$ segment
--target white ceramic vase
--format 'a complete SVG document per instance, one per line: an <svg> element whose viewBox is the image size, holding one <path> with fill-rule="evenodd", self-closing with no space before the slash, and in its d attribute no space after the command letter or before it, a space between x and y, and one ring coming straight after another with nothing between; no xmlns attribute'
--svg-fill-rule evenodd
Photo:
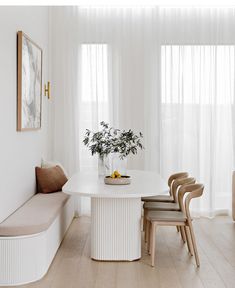
<svg viewBox="0 0 235 288"><path fill-rule="evenodd" d="M109 169L109 173L107 174L111 175L115 170L119 172L122 175L126 175L127 173L127 158L121 159L119 153L112 153L108 155L108 159L109 164L107 166Z"/></svg>
<svg viewBox="0 0 235 288"><path fill-rule="evenodd" d="M115 170L119 172L122 175L127 175L127 158L121 159L119 153L110 153L109 155L102 157L99 156L98 159L98 175L101 176L110 176Z"/></svg>

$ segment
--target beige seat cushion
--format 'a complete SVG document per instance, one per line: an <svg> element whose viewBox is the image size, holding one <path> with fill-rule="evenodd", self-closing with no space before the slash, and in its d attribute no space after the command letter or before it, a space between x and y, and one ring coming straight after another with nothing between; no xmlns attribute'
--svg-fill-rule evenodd
<svg viewBox="0 0 235 288"><path fill-rule="evenodd" d="M150 210L167 211L179 211L180 209L179 204L177 203L172 203L156 202L145 202L143 208L144 206L144 209Z"/></svg>
<svg viewBox="0 0 235 288"><path fill-rule="evenodd" d="M172 196L168 195L158 195L156 196L146 197L142 197L141 200L145 202L173 202L174 200Z"/></svg>
<svg viewBox="0 0 235 288"><path fill-rule="evenodd" d="M148 211L146 217L147 219L151 221L164 222L184 222L186 221L186 217L183 212L175 211Z"/></svg>
<svg viewBox="0 0 235 288"><path fill-rule="evenodd" d="M47 230L54 220L62 208L68 200L70 196L62 192L58 192L50 194L36 194L17 210L4 221L0 225L0 236L18 236L34 234Z"/></svg>

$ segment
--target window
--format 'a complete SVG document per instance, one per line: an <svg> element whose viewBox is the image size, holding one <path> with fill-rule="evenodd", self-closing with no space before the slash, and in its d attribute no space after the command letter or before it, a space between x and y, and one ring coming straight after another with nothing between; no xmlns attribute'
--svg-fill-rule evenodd
<svg viewBox="0 0 235 288"><path fill-rule="evenodd" d="M82 142L85 130L87 129L97 130L100 122L103 120L109 122L110 118L110 111L109 107L110 103L108 95L108 44L81 44L81 86L80 109L80 125L81 137L80 142ZM80 154L80 162L81 168L85 168L91 169L97 167L97 160L95 157L91 157L90 152L85 146L81 145Z"/></svg>
<svg viewBox="0 0 235 288"><path fill-rule="evenodd" d="M92 102L107 103L108 99L108 63L107 44L83 44L81 53L83 54L81 58L82 62L82 69L81 73L82 79L82 102L87 102L91 103Z"/></svg>
<svg viewBox="0 0 235 288"><path fill-rule="evenodd" d="M197 45L193 46L189 45L167 45L161 47L161 169L162 175L166 177L175 171L186 170L198 180L206 185L201 208L201 212L207 211L226 210L229 205L231 189L231 172L233 169L233 122L232 109L234 101L234 82L235 78L234 67L234 46L226 45Z"/></svg>
<svg viewBox="0 0 235 288"><path fill-rule="evenodd" d="M229 104L233 103L234 87L234 46L228 45L166 45L161 47L162 87L162 103L209 104Z"/></svg>

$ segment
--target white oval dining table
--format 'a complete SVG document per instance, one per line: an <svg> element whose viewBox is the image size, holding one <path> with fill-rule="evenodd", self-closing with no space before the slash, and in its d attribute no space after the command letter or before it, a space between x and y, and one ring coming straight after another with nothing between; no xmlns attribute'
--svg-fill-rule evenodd
<svg viewBox="0 0 235 288"><path fill-rule="evenodd" d="M63 192L73 195L91 197L91 258L96 260L111 261L133 261L141 258L141 197L152 196L164 193L168 188L166 181L163 180L160 175L154 172L137 170L129 170L127 174L131 176L131 184L127 185L108 185L104 183L103 177L99 177L96 171L92 172L79 172L72 176L63 187Z"/></svg>

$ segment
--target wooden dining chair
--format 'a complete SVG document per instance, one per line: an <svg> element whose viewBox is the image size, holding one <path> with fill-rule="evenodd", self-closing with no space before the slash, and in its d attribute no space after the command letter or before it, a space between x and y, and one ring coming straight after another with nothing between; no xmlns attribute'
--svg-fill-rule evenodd
<svg viewBox="0 0 235 288"><path fill-rule="evenodd" d="M201 184L191 184L189 185L182 185L179 190L178 195L179 203L181 211L149 211L146 216L147 224L146 228L147 238L147 244L148 250L151 256L151 265L154 266L155 260L155 240L156 230L157 226L180 226L184 229L188 246L189 251L192 255L194 254L197 266L200 266L199 258L197 250L195 237L192 224L192 221L189 208L191 199L199 197L203 194L204 186ZM187 196L185 198L184 196L187 192Z"/></svg>
<svg viewBox="0 0 235 288"><path fill-rule="evenodd" d="M176 179L172 185L172 194L174 201L175 202L153 202L147 201L149 202L145 202L143 206L144 210L150 210L169 211L180 211L180 208L177 195L179 195L177 193L180 187L185 184L194 184L196 181L196 179L192 177L189 177L185 178L180 178Z"/></svg>
<svg viewBox="0 0 235 288"><path fill-rule="evenodd" d="M171 175L168 180L169 191L169 195L159 195L148 197L142 197L141 200L145 202L175 202L172 193L172 185L175 180L179 178L184 178L188 177L188 173L186 172L180 172ZM156 191L156 193L159 192L161 191Z"/></svg>
<svg viewBox="0 0 235 288"><path fill-rule="evenodd" d="M146 216L149 210L150 211L181 211L180 206L178 200L178 195L177 193L179 189L182 185L189 184L194 184L196 181L196 179L192 177L189 177L185 178L178 178L173 182L172 187L172 195L174 200L175 201L171 203L169 202L145 202L143 206L144 212L144 220L143 218L144 223L144 227L146 227ZM179 228L177 225L177 231L180 231L183 242L186 242L186 237L183 229L179 225ZM147 240L147 236L145 232L145 243Z"/></svg>
<svg viewBox="0 0 235 288"><path fill-rule="evenodd" d="M164 202L174 203L175 201L172 191L172 186L175 180L180 178L184 178L188 177L188 172L179 172L174 174L173 174L168 178L168 182L169 192L168 190L169 195L159 195L148 197L143 197L142 196L141 201L148 202L161 202L166 203ZM143 216L143 231L145 231L146 224L145 219ZM178 228L177 229L178 231Z"/></svg>

